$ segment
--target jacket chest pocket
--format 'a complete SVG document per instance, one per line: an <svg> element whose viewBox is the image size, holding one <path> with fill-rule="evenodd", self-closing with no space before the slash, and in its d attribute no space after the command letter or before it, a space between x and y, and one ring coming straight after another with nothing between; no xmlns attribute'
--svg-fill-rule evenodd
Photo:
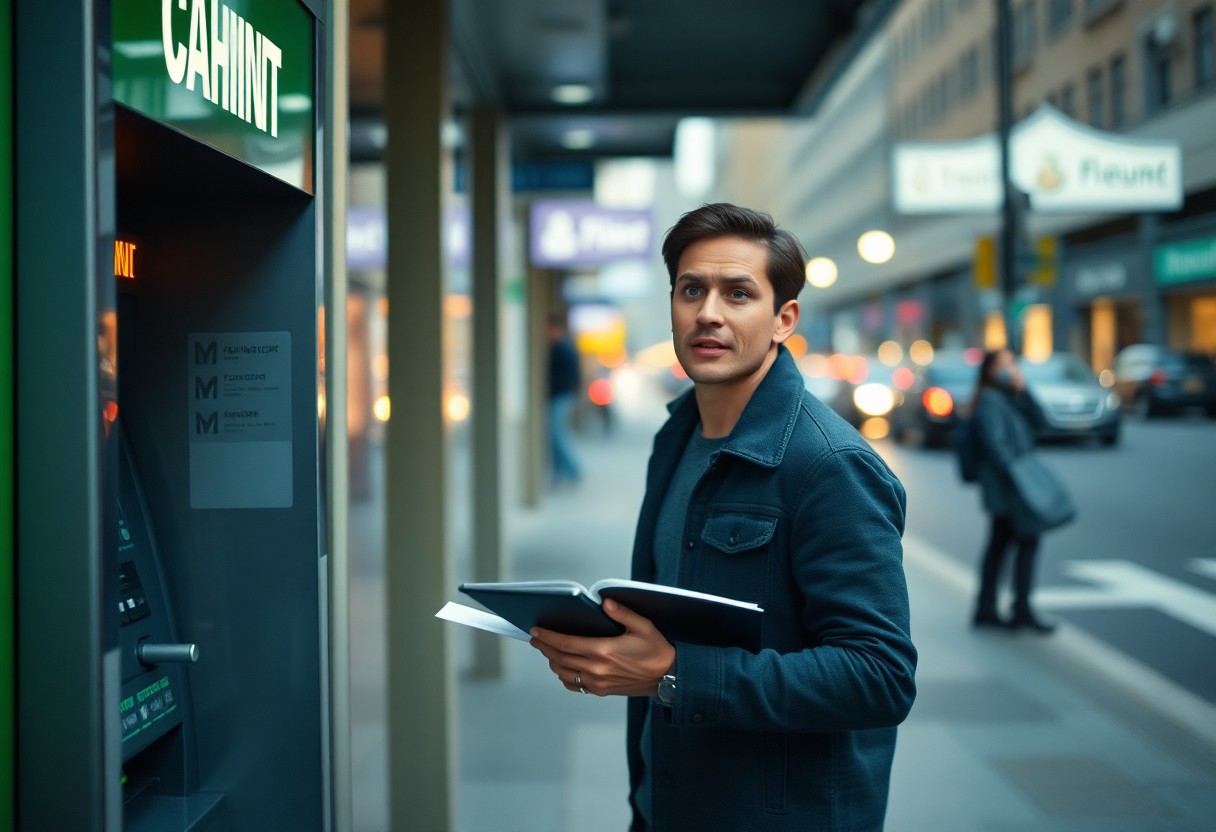
<svg viewBox="0 0 1216 832"><path fill-rule="evenodd" d="M761 603L768 600L773 544L777 521L775 517L735 512L711 513L707 518L701 532L702 550L698 572L704 590L740 600Z"/></svg>

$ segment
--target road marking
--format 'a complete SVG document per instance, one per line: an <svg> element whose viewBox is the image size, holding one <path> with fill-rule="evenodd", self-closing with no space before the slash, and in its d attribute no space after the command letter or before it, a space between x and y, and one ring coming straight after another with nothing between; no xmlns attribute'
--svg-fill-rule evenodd
<svg viewBox="0 0 1216 832"><path fill-rule="evenodd" d="M1212 578L1216 578L1216 559L1208 558L1194 558L1189 561L1188 565L1191 570L1206 577Z"/></svg>
<svg viewBox="0 0 1216 832"><path fill-rule="evenodd" d="M1097 585L1093 587L1042 587L1034 595L1036 606L1053 609L1109 609L1135 607L1155 609L1216 637L1216 594L1204 590L1125 560L1066 561L1062 566L1066 574Z"/></svg>
<svg viewBox="0 0 1216 832"><path fill-rule="evenodd" d="M1064 621L1059 621L1057 633L1051 638L1042 640L1042 650L1054 650L1067 655L1073 663L1084 666L1133 698L1211 745L1216 746L1216 706L1105 642ZM906 534L903 541L906 560L924 569L972 601L978 588L975 571L967 568L956 559L926 541Z"/></svg>

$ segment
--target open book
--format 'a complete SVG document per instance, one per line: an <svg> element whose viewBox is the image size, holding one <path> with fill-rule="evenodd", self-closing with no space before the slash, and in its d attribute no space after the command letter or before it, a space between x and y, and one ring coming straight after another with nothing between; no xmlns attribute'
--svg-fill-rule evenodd
<svg viewBox="0 0 1216 832"><path fill-rule="evenodd" d="M760 649L763 610L756 604L669 586L619 579L605 579L588 588L572 580L461 584L459 589L512 625L506 629L479 611L449 603L438 617L506 635L525 638L533 626L579 636L617 636L625 629L605 613L600 604L608 598L651 620L669 641L716 646L737 646L756 652Z"/></svg>

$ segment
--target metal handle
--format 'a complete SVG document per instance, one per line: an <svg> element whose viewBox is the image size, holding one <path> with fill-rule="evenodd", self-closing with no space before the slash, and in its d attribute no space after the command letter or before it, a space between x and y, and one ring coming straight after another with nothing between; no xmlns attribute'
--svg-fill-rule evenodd
<svg viewBox="0 0 1216 832"><path fill-rule="evenodd" d="M196 644L161 644L145 642L140 642L136 648L136 655L139 661L147 666L160 663L192 663L198 661L198 649Z"/></svg>

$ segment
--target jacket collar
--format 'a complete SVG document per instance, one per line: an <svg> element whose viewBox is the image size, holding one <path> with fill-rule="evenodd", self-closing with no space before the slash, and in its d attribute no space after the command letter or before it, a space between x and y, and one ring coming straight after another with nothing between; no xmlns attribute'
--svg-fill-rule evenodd
<svg viewBox="0 0 1216 832"><path fill-rule="evenodd" d="M761 466L775 468L781 463L794 427L805 389L803 377L792 356L784 345L779 345L776 359L752 395L721 451L749 460ZM698 422L699 416L694 390L689 390L667 405L672 416L662 432L673 431L686 438Z"/></svg>

